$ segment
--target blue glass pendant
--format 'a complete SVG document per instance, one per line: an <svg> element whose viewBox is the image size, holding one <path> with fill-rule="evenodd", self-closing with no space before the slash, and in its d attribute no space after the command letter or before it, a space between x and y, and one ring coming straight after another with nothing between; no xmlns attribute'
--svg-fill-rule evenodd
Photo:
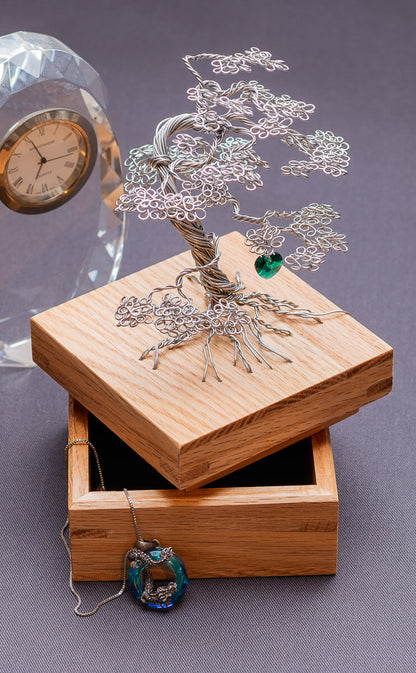
<svg viewBox="0 0 416 673"><path fill-rule="evenodd" d="M166 610L176 604L186 591L188 584L188 578L185 566L180 557L173 553L172 549L159 547L145 552L138 549L132 550L133 561L131 560L128 582L133 596L148 608ZM156 588L151 571L151 567L166 567L173 576L168 582Z"/></svg>

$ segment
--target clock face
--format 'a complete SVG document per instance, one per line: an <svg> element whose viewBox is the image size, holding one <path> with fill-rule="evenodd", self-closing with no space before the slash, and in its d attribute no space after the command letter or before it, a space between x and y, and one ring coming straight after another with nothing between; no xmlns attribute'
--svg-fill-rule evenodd
<svg viewBox="0 0 416 673"><path fill-rule="evenodd" d="M93 127L84 117L73 111L62 109L40 111L25 118L9 130L0 147L0 198L10 209L24 213L39 213L58 207L75 195L87 180L94 166L97 150L97 142Z"/></svg>

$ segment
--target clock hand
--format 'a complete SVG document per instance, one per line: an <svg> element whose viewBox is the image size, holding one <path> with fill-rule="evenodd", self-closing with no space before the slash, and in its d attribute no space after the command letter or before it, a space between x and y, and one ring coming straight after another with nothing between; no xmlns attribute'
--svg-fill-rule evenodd
<svg viewBox="0 0 416 673"><path fill-rule="evenodd" d="M37 180L39 176L43 166L45 163L70 156L72 155L72 152L64 155L60 155L60 156L49 159L46 158L41 155L32 141L30 141L38 152L41 157L41 161L38 163L39 167L35 177L35 180Z"/></svg>
<svg viewBox="0 0 416 673"><path fill-rule="evenodd" d="M43 164L44 162L45 164L46 160L42 155L33 141L29 138L26 139L29 140L29 141L33 146L36 151L39 155Z"/></svg>
<svg viewBox="0 0 416 673"><path fill-rule="evenodd" d="M39 167L35 177L35 182L39 176L40 173L44 164L47 162L46 158L42 157L41 156L41 160L38 165L39 165Z"/></svg>
<svg viewBox="0 0 416 673"><path fill-rule="evenodd" d="M63 158L68 157L66 156L70 156L74 153L71 152L64 155L60 155L60 156L49 159L47 159L48 162Z"/></svg>

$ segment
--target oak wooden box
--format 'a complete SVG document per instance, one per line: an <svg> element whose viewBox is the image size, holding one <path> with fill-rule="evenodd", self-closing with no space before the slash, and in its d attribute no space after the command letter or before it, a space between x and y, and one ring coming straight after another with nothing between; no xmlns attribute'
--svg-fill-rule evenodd
<svg viewBox="0 0 416 673"><path fill-rule="evenodd" d="M31 319L33 360L100 420L178 488L183 490L197 487L315 433L358 411L360 407L388 393L392 383L392 348L347 314L337 314L325 317L322 324L302 318L292 319L265 317L274 324L292 331L292 336L284 338L265 332L264 338L292 359L287 363L274 354L265 352L274 369L252 361L253 373L248 375L241 363L233 367L233 344L216 336L211 345L223 382L217 381L211 369L205 383L201 382L204 363L202 348L205 337L195 338L180 348L161 352L158 370L152 370L153 357L139 362L138 354L162 338L153 325L143 324L133 329L116 326L114 312L123 296L146 296L152 288L170 284L183 269L192 265L191 254L186 252L42 313ZM273 279L265 280L256 275L251 255L240 233L234 232L220 239L221 266L231 279L240 270L246 291L262 291L317 312L332 311L338 307L285 267ZM194 296L197 305L204 306L202 287L187 281L186 290Z"/></svg>
<svg viewBox="0 0 416 673"><path fill-rule="evenodd" d="M136 544L130 509L121 488L128 487L134 504L140 529L144 538L158 538L162 544L170 545L185 561L190 577L222 577L332 574L336 572L337 558L338 499L329 430L323 430L302 443L303 451L295 455L300 446L287 448L289 464L282 462L285 450L240 471L239 486L210 486L187 493L172 488L150 489L145 487L133 489L135 472L139 481L150 482L143 460L126 446L120 446L112 433L101 435L98 440L90 434L91 416L82 405L70 398L69 413L69 440L92 437L101 460L106 488L111 487L111 470L105 461L105 444L109 444L110 457L114 453L122 475L119 490L95 491L90 468L96 467L87 445L75 445L70 449L68 459L68 503L74 580L115 580L121 577L124 552ZM140 461L136 470L131 461L123 474L125 450L132 461ZM243 485L256 469L257 486ZM292 485L273 485L274 481L284 482L288 475ZM269 461L277 458L279 467L273 470ZM297 484L295 478L298 474L305 483Z"/></svg>

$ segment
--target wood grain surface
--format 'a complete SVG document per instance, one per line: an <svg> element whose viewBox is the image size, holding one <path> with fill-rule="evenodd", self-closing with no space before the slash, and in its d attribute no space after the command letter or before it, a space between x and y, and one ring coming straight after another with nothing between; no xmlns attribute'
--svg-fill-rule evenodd
<svg viewBox="0 0 416 673"><path fill-rule="evenodd" d="M144 296L154 287L171 283L179 272L192 262L188 251L45 312L32 319L33 359L51 376L179 489L194 488L324 428L357 411L362 406L388 393L392 383L392 349L349 315L338 314L324 318L323 324L304 319L269 318L272 323L291 330L292 336L283 338L266 332L265 340L292 358L291 364L270 353L265 353L274 369L252 361L253 374L247 374L242 365L232 366L233 348L226 340L216 337L212 343L213 356L224 381L220 384L210 370L206 383L201 383L204 361L202 352L203 336L171 351L162 351L158 370L152 370L152 358L139 362L139 353L162 337L152 325L140 325L134 329L117 327L113 314L123 296ZM247 291L260 290L318 312L335 310L335 305L286 268L271 280L263 280L255 273L252 255L244 245L242 235L234 231L221 239L221 265L229 276L240 270ZM187 288L201 307L205 301L197 284L188 282Z"/></svg>
<svg viewBox="0 0 416 673"><path fill-rule="evenodd" d="M162 544L171 546L185 561L190 577L227 577L331 574L336 572L337 557L338 500L329 430L324 430L312 437L314 483L306 485L211 488L197 489L187 493L176 490L130 490L141 531L145 539L158 538ZM122 491L87 492L83 490L88 479L88 446L82 445L71 448L69 455L69 514L73 572L74 580L115 580L121 578L124 553L135 544L135 533L128 503ZM69 440L88 437L88 416L85 409L77 401L69 400Z"/></svg>

